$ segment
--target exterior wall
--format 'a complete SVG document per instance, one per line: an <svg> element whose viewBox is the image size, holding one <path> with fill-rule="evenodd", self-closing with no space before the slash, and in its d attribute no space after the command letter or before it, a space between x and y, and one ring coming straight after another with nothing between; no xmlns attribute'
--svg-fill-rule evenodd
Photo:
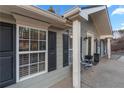
<svg viewBox="0 0 124 93"><path fill-rule="evenodd" d="M49 87L54 84L63 79L69 75L71 74L70 71L70 66L67 66L63 68L63 44L62 46L63 42L63 37L62 39L63 34L63 30L51 29L49 30L52 31L58 32L57 33L57 69L53 71L44 73L45 74L38 75L34 77L24 80L10 86L7 86L11 88L15 87L18 88L33 87ZM6 14L2 15L4 14L0 15L0 21L5 22L14 23L22 25L26 25L30 26L35 27L46 29L48 30L48 26L49 26L47 23L39 22L35 20L26 18L20 16L16 16L12 17L13 16L8 15L4 16ZM14 17L16 18L16 22L14 18Z"/></svg>
<svg viewBox="0 0 124 93"><path fill-rule="evenodd" d="M83 39L86 37L86 31L87 31L86 27L86 23L84 22L82 22L81 26L81 30L82 42L82 56L83 58L86 54L86 50L87 52L86 47L86 40Z"/></svg>
<svg viewBox="0 0 124 93"><path fill-rule="evenodd" d="M80 28L82 28L81 32L82 30L81 35L83 39L82 42L82 53L83 51L82 55L84 56L88 54L88 46L87 48L88 44L88 40L86 39L85 41L84 38L88 36L94 36L91 38L93 38L91 42L93 43L91 44L93 47L92 51L93 53L92 54L96 53L96 44L95 39L99 40L98 41L98 43L97 50L101 57L105 56L106 54L107 56L107 44L106 46L107 42L104 38L103 41L104 39L104 44L102 41L101 43L100 36L99 37L98 33L93 22L91 18L90 17L88 21L83 21L82 23L82 27Z"/></svg>
<svg viewBox="0 0 124 93"><path fill-rule="evenodd" d="M82 27L80 28L82 28L81 32L82 30L81 34L83 39L82 42L82 48L83 56L87 55L88 47L87 48L88 43L87 38L85 41L84 38L87 37L88 34L92 34L94 39L97 38L99 38L99 35L98 35L95 27L93 22L91 18L90 17L88 21L83 21L82 23ZM92 49L93 53L95 53L95 47L96 49L95 44L92 44L93 47L94 45L93 51ZM91 41L94 42L94 40Z"/></svg>
<svg viewBox="0 0 124 93"><path fill-rule="evenodd" d="M63 42L62 37L63 31L59 31L54 29L50 29L50 31L53 31L57 33L57 69L53 71L45 73L46 74L42 74L38 76L22 81L15 84L11 86L8 87L22 87L20 88L29 87L49 87L54 84L63 79L69 75L70 75L70 67L68 66L63 68L63 45L61 44L63 44L62 40Z"/></svg>

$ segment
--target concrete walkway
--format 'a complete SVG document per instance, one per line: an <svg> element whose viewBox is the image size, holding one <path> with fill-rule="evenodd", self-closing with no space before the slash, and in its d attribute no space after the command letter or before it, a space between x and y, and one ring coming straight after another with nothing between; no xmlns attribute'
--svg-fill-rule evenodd
<svg viewBox="0 0 124 93"><path fill-rule="evenodd" d="M101 60L99 64L97 66L93 66L93 67L87 70L83 70L81 73L81 87L84 88L124 88L124 56L113 55L111 60L109 60L105 59L105 58ZM63 80L52 86L50 87L68 88L72 88L72 77L70 76L68 77Z"/></svg>

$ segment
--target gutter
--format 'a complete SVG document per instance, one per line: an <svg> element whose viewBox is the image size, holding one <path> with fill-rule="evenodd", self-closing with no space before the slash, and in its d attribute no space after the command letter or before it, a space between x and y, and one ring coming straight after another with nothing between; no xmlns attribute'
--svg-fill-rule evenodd
<svg viewBox="0 0 124 93"><path fill-rule="evenodd" d="M34 12L38 14L46 17L50 19L51 19L64 23L66 23L66 19L62 18L62 17L48 11L43 10L38 8L34 6L29 5L27 6L21 5L17 5L17 7L19 7L29 11Z"/></svg>

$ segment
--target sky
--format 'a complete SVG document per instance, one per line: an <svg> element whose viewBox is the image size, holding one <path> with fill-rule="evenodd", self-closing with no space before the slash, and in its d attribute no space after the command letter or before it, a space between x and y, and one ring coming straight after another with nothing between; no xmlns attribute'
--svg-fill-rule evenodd
<svg viewBox="0 0 124 93"><path fill-rule="evenodd" d="M112 27L113 31L121 29L124 29L124 5L110 5L106 7L108 7L108 9L109 15ZM62 15L63 15L66 10L67 12L67 10L72 8L73 7L75 6L73 5L53 5L53 7L55 10L57 14ZM39 6L41 5L36 6L42 9L47 10L48 10L50 6L51 5L43 5ZM80 5L80 7L83 7L85 5Z"/></svg>

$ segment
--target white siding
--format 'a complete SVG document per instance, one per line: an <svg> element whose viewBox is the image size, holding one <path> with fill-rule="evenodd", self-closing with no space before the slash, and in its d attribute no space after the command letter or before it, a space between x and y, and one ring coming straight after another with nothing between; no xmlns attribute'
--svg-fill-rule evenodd
<svg viewBox="0 0 124 93"><path fill-rule="evenodd" d="M87 33L90 33L94 35L94 40L95 38L99 38L99 36L96 30L96 29L92 20L90 17L88 21L84 21L82 22L82 30L81 30L82 31L81 34L83 38L83 40L82 40L82 52L84 53L82 55L85 56L86 55L88 50L87 50L87 39L85 40L84 39L87 36ZM93 47L96 48L96 47ZM94 52L95 53L95 51ZM95 45L94 46L95 46ZM94 50L95 50L95 49Z"/></svg>
<svg viewBox="0 0 124 93"><path fill-rule="evenodd" d="M62 36L63 32L61 31L53 30L49 30L52 31L57 32L57 69L53 71L49 72L46 73L32 78L19 82L13 85L9 86L9 87L13 88L11 87L19 87L23 88L28 87L49 87L54 84L63 79L69 75L71 74L70 71L70 67L68 66L63 68L63 44L62 40L63 42Z"/></svg>

